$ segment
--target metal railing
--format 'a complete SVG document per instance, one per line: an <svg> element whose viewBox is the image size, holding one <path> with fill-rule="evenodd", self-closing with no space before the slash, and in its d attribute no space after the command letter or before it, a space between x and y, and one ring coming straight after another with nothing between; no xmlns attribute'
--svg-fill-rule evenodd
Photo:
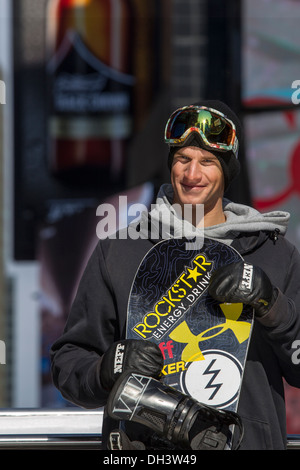
<svg viewBox="0 0 300 470"><path fill-rule="evenodd" d="M101 432L103 420L103 410L100 409L95 411L81 410L71 408L64 410L9 410L0 412L0 450L21 449L27 449L38 450L42 449L51 450L70 450L74 449L87 450L101 450ZM300 435L287 435L288 442L287 446L288 450L300 450Z"/></svg>
<svg viewBox="0 0 300 470"><path fill-rule="evenodd" d="M82 449L86 450L93 449L100 449L101 445L101 432L103 420L103 409L93 411L70 408L55 410L32 409L24 410L17 409L11 410L2 410L0 413L0 450L19 448L17 449Z"/></svg>
<svg viewBox="0 0 300 470"><path fill-rule="evenodd" d="M288 450L300 450L300 435L289 435L287 436L288 442L287 446Z"/></svg>

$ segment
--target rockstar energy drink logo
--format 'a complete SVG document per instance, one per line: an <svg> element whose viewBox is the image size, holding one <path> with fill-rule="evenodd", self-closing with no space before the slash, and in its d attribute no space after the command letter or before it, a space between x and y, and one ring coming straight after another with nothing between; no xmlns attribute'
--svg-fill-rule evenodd
<svg viewBox="0 0 300 470"><path fill-rule="evenodd" d="M169 332L170 329L182 318L185 313L197 300L208 287L213 267L213 262L209 261L204 254L198 254L192 261L190 267L185 267L184 271L176 280L163 296L158 300L151 311L145 314L142 321L134 326L132 330L144 339L148 339L152 338L159 339Z"/></svg>

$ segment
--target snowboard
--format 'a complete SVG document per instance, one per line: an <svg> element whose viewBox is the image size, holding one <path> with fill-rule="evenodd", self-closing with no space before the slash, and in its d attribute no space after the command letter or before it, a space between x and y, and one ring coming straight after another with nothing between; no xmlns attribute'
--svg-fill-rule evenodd
<svg viewBox="0 0 300 470"><path fill-rule="evenodd" d="M159 242L147 253L141 262L133 282L128 304L126 337L156 343L160 348L164 358L162 377L163 382L204 404L224 410L237 411L242 380L253 323L253 308L239 303L219 303L208 294L209 282L214 270L222 266L240 261L242 257L235 249L223 243L208 238L204 238L200 248L187 249L187 239L170 239ZM246 269L244 283L249 282L248 274Z"/></svg>

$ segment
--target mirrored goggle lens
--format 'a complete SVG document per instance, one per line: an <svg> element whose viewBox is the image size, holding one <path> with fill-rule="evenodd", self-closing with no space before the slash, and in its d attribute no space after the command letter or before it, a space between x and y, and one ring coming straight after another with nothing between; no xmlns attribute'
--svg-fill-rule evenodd
<svg viewBox="0 0 300 470"><path fill-rule="evenodd" d="M224 146L224 148L231 147L233 144L235 136L235 132L234 125L229 123L226 119L221 116L206 109L186 109L174 113L170 118L166 128L165 137L166 142L179 145L184 142L188 135L193 131L198 131L201 135L206 144L210 145Z"/></svg>

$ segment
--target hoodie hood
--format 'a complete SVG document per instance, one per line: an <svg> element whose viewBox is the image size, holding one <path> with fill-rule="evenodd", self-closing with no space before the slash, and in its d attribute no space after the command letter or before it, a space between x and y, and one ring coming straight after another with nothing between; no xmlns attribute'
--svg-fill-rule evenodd
<svg viewBox="0 0 300 470"><path fill-rule="evenodd" d="M276 231L282 235L286 233L290 216L289 212L278 211L274 211L266 213L262 213L251 207L242 204L234 203L227 199L223 198L223 208L226 218L226 222L215 226L207 227L204 229L194 227L188 220L182 219L181 215L172 204L173 198L173 189L171 184L164 184L161 187L157 196L156 202L152 207L150 214L142 214L142 222L147 218L147 225L150 217L152 238L183 238L206 237L216 239L224 243L231 244L234 239L244 233L252 233L261 231L270 232ZM146 225L142 223L141 226L145 229Z"/></svg>
<svg viewBox="0 0 300 470"><path fill-rule="evenodd" d="M290 217L289 212L279 211L274 211L266 213L262 213L251 207L242 204L234 203L224 198L223 203L223 208L226 219L226 223L210 227L205 228L205 235L220 238L227 237L229 234L231 238L234 238L241 233L249 233L261 231L272 232L276 230L282 235L285 235L287 230Z"/></svg>

